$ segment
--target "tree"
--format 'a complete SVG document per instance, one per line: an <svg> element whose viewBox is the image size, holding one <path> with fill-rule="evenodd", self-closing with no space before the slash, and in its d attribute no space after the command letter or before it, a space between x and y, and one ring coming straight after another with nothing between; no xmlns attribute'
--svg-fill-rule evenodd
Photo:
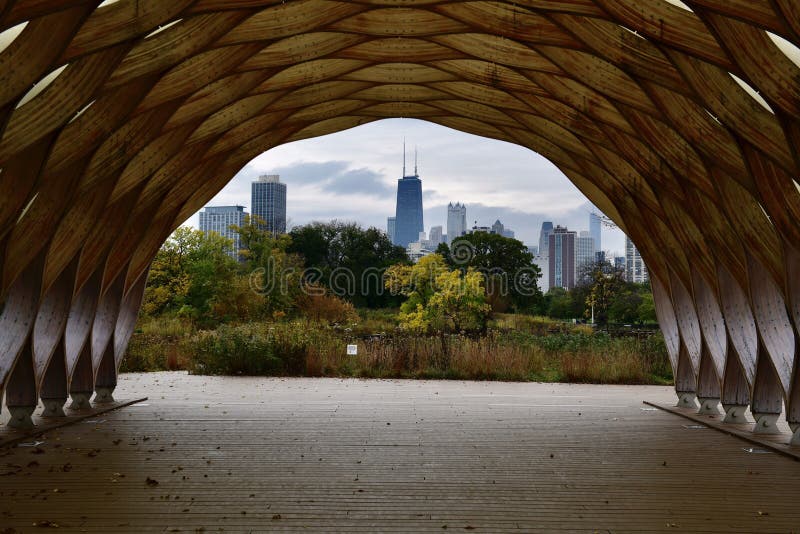
<svg viewBox="0 0 800 534"><path fill-rule="evenodd" d="M212 308L216 302L228 293L234 281L238 263L227 254L233 243L228 239L212 232L207 234L189 227L179 227L162 245L152 263L142 309L148 314L155 315L170 312L186 316L195 320L206 321L211 318Z"/></svg>
<svg viewBox="0 0 800 534"><path fill-rule="evenodd" d="M442 256L435 254L422 257L419 262L413 266L397 265L390 268L387 273L386 287L394 292L398 292L406 296L407 300L402 304L399 317L401 326L411 331L424 332L437 332L443 335L452 332L480 332L485 331L491 308L487 303L482 275L470 267L464 272L448 268Z"/></svg>
<svg viewBox="0 0 800 534"><path fill-rule="evenodd" d="M609 315L609 310L619 297L619 293L625 284L623 273L606 262L593 262L584 268L582 278L588 281L586 285L588 292L584 301L587 307L585 314L587 319L593 316L595 324L602 326L608 325Z"/></svg>
<svg viewBox="0 0 800 534"><path fill-rule="evenodd" d="M573 301L570 292L561 287L554 287L548 292L547 296L550 301L550 303L547 314L552 318L561 319L568 319L576 317L573 312Z"/></svg>
<svg viewBox="0 0 800 534"><path fill-rule="evenodd" d="M374 227L365 229L354 223L333 222L327 223L316 222L303 226L296 227L289 233L292 241L287 250L301 255L304 259L304 266L308 269L313 269L308 274L309 281L323 284L335 294L348 299L356 305L373 308L390 306L399 304L398 299L384 292L383 275L384 270L393 264L409 264L404 248L393 245L384 232Z"/></svg>
<svg viewBox="0 0 800 534"><path fill-rule="evenodd" d="M658 322L655 310L654 298L649 287L647 287L645 291L641 294L642 301L638 309L638 313L639 321L643 323L656 323Z"/></svg>
<svg viewBox="0 0 800 534"><path fill-rule="evenodd" d="M542 302L542 293L538 283L541 273L540 269L533 262L533 257L523 243L515 239L496 234L484 232L472 232L453 241L450 246L442 243L437 249L437 253L443 256L449 267L463 269L472 268L484 275L487 296L495 311L503 311L511 305L516 311L531 310Z"/></svg>
<svg viewBox="0 0 800 534"><path fill-rule="evenodd" d="M240 255L244 260L244 275L248 277L250 291L254 297L260 297L259 316L272 316L286 313L292 309L302 290L302 258L287 251L291 246L292 240L290 236L285 234L274 236L259 217L246 216L243 226L232 225L231 229L239 234L242 247Z"/></svg>

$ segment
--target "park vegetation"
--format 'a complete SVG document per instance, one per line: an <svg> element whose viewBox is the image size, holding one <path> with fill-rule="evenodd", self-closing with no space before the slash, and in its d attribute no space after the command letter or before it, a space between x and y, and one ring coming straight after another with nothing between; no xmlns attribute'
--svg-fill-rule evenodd
<svg viewBox="0 0 800 534"><path fill-rule="evenodd" d="M620 274L598 263L581 274L586 283L571 291L553 290L542 294L538 271L522 242L492 234L473 234L412 264L402 248L394 246L380 230L334 221L297 227L288 234L275 237L248 221L238 231L243 249L233 258L229 239L184 227L177 229L160 250L152 264L138 326L123 362L123 371L182 370L200 374L479 379L661 384L672 380L663 340L658 332L629 329L623 332L610 327L613 323L640 324L655 322L651 295L647 286L626 283ZM592 305L597 327L583 324ZM357 355L347 355L346 345L356 345Z"/></svg>

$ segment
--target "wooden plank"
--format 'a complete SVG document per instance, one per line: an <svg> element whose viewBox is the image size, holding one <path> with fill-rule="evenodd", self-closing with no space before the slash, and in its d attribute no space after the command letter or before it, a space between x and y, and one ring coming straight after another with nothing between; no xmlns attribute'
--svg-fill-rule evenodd
<svg viewBox="0 0 800 534"><path fill-rule="evenodd" d="M796 488L800 465L778 454L745 453L742 441L716 431L685 428L682 420L656 409L642 409L642 397L664 405L674 396L669 387L441 381L300 379L190 376L184 373L121 374L117 393L146 392L149 402L102 415L101 422L78 424L46 433L41 454L31 454L31 448L10 448L0 460L0 468L17 472L0 478L1 523L24 531L37 521L52 521L64 528L94 532L214 531L307 530L333 532L438 532L454 530L549 532L789 532L797 526Z"/></svg>

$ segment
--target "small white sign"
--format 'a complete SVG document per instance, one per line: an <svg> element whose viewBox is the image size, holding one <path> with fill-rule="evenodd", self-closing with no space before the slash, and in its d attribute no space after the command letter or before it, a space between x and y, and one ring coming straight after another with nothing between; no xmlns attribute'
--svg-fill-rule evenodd
<svg viewBox="0 0 800 534"><path fill-rule="evenodd" d="M347 347L347 355L352 356L358 355L357 354L357 345L353 344L348 344Z"/></svg>

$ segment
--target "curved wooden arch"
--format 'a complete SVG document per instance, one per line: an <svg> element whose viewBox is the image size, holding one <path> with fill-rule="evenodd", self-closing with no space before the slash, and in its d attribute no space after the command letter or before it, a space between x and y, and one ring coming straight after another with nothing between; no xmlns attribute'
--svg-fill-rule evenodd
<svg viewBox="0 0 800 534"><path fill-rule="evenodd" d="M121 0L100 6L100 1L10 0L0 4L0 66L0 301L6 301L0 320L16 326L0 333L0 384L7 386L18 354L33 354L38 387L54 354L63 359L67 377L96 375L108 352L115 368L124 349L148 264L167 234L206 202L252 157L282 143L326 134L387 117L413 117L527 147L546 156L633 238L649 267L673 365L688 365L681 388L695 390L686 380L712 374L718 382L734 375L737 390L777 381L758 379L757 367L776 370L783 400L798 398L793 346L798 327L796 274L800 235L800 153L800 12L792 1L660 0L572 0L563 2L468 0L289 1ZM33 350L23 350L33 335Z"/></svg>

